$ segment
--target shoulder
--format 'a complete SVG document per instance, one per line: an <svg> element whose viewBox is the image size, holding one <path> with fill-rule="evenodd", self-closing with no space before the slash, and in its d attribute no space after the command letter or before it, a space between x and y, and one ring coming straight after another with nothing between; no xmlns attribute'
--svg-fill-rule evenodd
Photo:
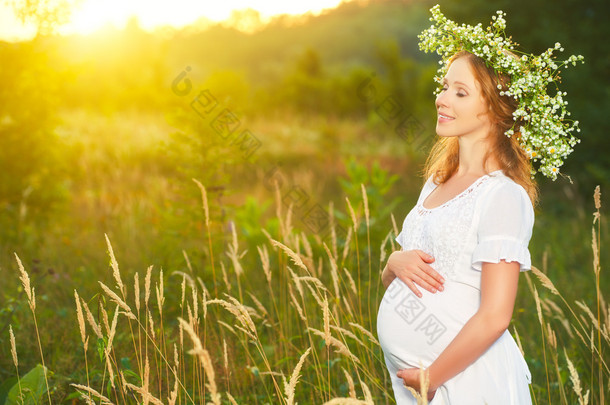
<svg viewBox="0 0 610 405"><path fill-rule="evenodd" d="M530 198L524 187L516 182L512 179L501 172L491 174L482 196L482 201L483 209L491 206L508 208L510 207L515 208L519 207L522 211L526 211L533 215L534 209Z"/></svg>
<svg viewBox="0 0 610 405"><path fill-rule="evenodd" d="M516 182L512 179L501 172L496 172L491 174L488 182L489 184L486 190L486 194L501 194L506 195L508 194L516 196L523 196L529 199L528 194L524 187Z"/></svg>

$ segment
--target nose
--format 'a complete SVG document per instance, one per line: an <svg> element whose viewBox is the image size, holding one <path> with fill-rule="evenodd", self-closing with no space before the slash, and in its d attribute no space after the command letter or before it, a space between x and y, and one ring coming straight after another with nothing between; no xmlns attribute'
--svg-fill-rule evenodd
<svg viewBox="0 0 610 405"><path fill-rule="evenodd" d="M442 107L448 107L448 100L446 95L448 91L442 91L444 92L440 92L436 98L435 103L436 109L438 110Z"/></svg>

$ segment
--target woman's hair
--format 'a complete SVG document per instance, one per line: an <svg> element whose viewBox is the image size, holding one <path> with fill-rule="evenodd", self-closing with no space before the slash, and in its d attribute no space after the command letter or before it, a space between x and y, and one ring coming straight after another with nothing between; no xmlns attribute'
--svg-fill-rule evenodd
<svg viewBox="0 0 610 405"><path fill-rule="evenodd" d="M467 58L475 78L480 87L484 99L489 106L489 115L492 126L492 131L489 135L490 147L484 157L483 166L492 155L506 176L523 186L535 207L538 202L538 186L531 178L531 161L519 143L520 133L516 130L510 138L503 133L513 127L514 122L512 114L518 108L514 98L500 96L498 86L499 84L505 90L510 79L506 74L498 75L492 68L487 66L484 60L467 51L460 51L450 59L449 64L461 57ZM433 180L435 184L443 184L457 171L459 162L459 149L457 137L440 137L433 146L423 169L425 180L434 174Z"/></svg>

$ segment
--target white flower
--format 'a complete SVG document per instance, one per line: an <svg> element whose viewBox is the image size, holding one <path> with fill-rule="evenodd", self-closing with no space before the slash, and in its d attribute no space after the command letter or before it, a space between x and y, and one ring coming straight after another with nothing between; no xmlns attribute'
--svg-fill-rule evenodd
<svg viewBox="0 0 610 405"><path fill-rule="evenodd" d="M511 39L505 37L506 22L502 11L497 11L490 26L484 30L481 23L473 27L465 24L459 26L441 13L440 6L436 5L431 10L434 25L419 35L419 48L427 52L436 51L442 58L436 79L439 83L447 72L449 58L458 51L464 49L490 62L495 70L509 75L513 79L506 90L502 90L502 85L498 84L499 95L512 97L519 103L513 115L513 121L520 121L519 132L521 133L522 145L530 158L539 165L539 172L554 180L563 162L558 156L567 157L573 150L564 144L572 146L581 141L569 133L580 132L577 121L571 124L563 120L571 114L565 109L569 103L561 98L567 94L559 91L555 97L549 97L547 90L548 85L558 80L557 73L558 68L584 61L582 55L572 55L565 61L558 63L554 61L553 50L564 51L559 43L538 56L532 55L523 55L519 58L515 58L507 51L514 51L515 45ZM511 128L504 134L509 137L515 133ZM536 169L532 168L532 176L536 173Z"/></svg>

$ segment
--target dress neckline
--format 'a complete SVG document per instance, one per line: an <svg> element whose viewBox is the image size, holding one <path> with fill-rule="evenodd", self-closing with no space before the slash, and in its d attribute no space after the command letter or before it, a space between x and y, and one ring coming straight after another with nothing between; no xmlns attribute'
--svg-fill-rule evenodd
<svg viewBox="0 0 610 405"><path fill-rule="evenodd" d="M446 206L450 204L454 201L460 198L464 195L470 192L477 186L485 179L489 177L493 174L499 172L503 170L499 169L484 175L478 178L469 185L466 189L450 199L443 203L437 206L432 208L428 208L424 207L424 203L427 198L439 185L436 185L424 196L419 204L419 208L423 211L431 212Z"/></svg>

